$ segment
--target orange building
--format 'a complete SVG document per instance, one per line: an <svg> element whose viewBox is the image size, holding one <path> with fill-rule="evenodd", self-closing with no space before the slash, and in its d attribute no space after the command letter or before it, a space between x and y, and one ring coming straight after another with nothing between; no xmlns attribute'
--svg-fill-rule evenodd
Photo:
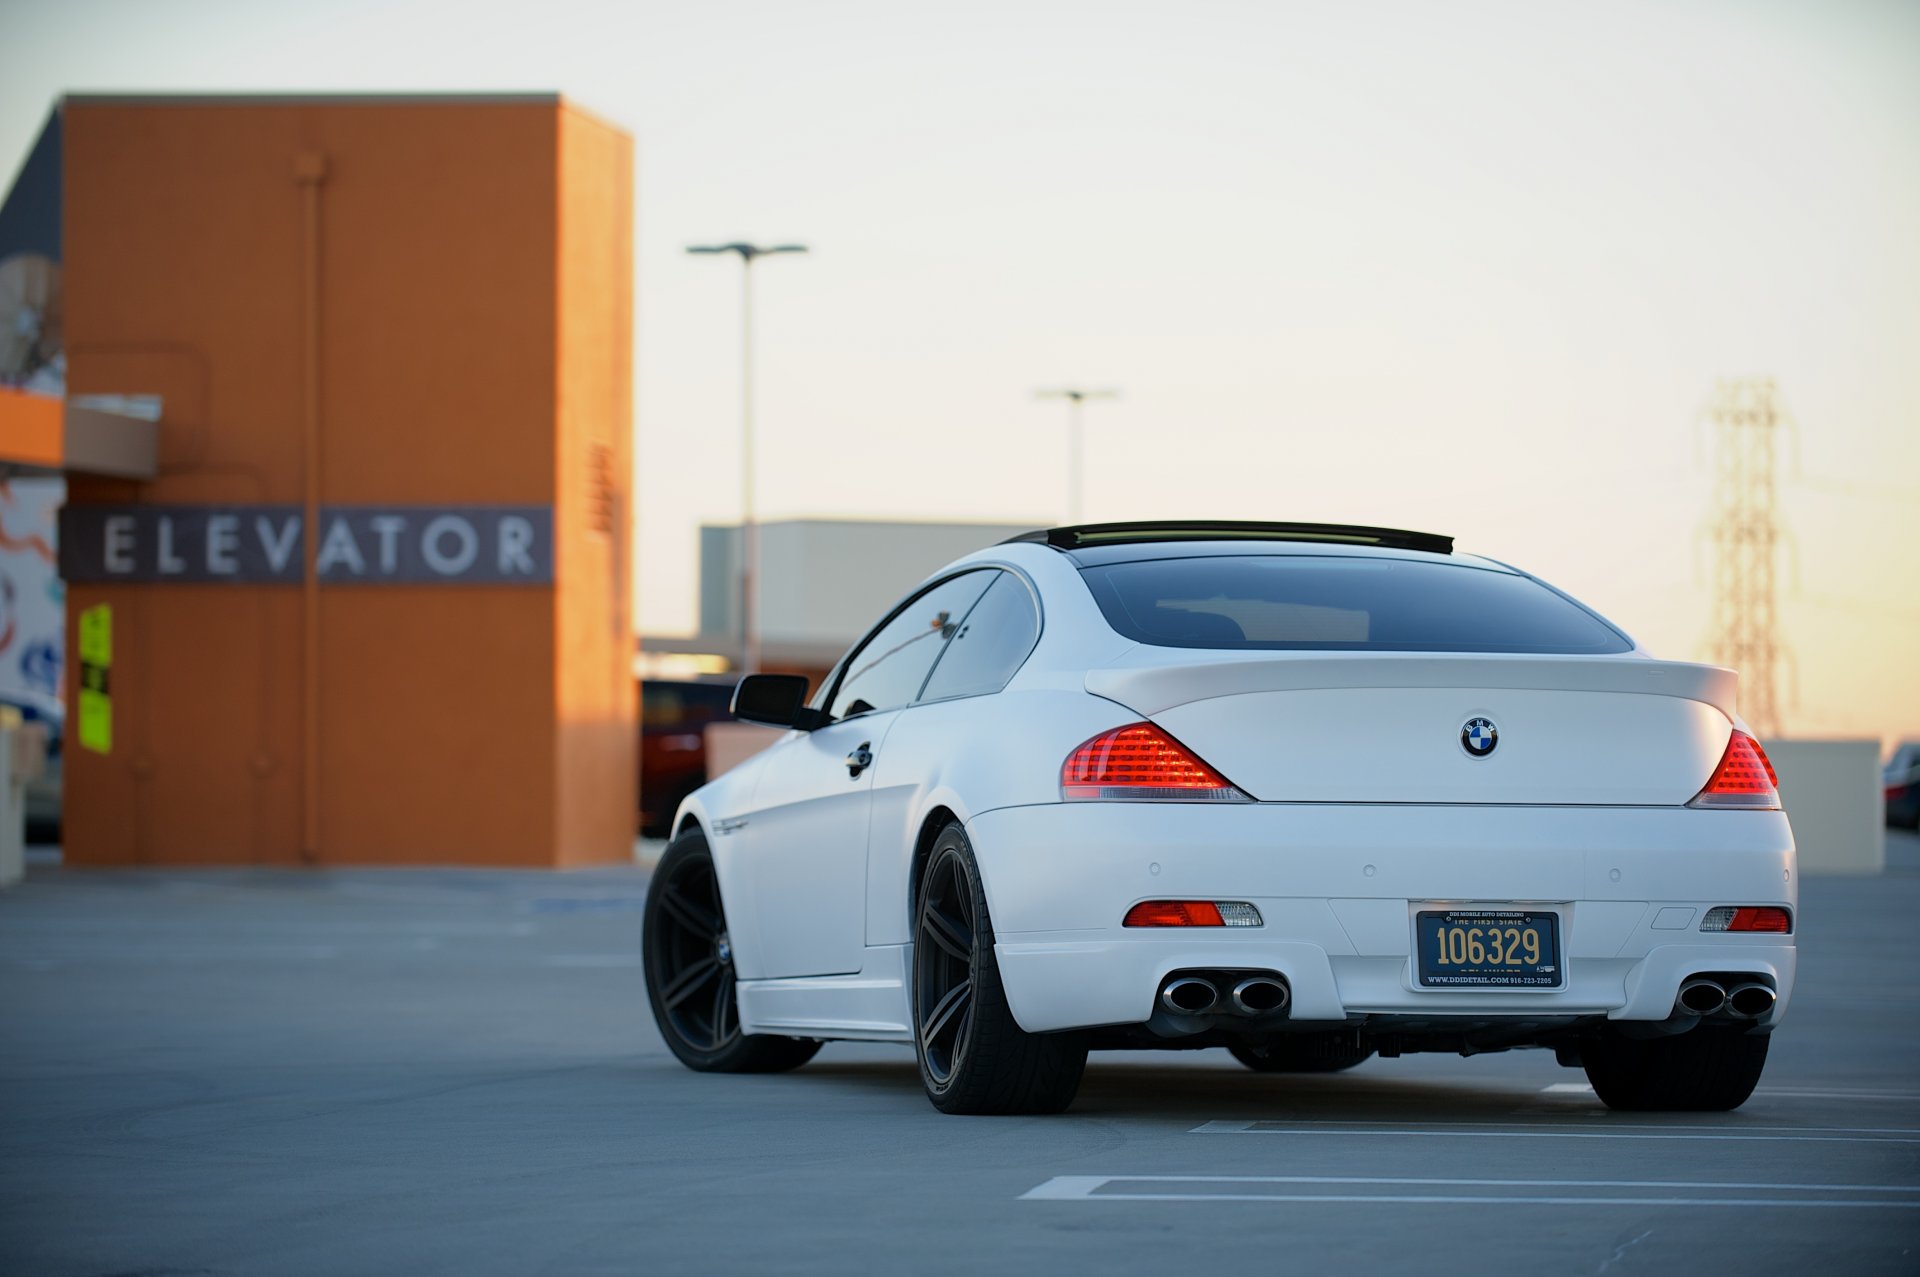
<svg viewBox="0 0 1920 1277"><path fill-rule="evenodd" d="M60 564L68 584L67 705L87 694L106 726L70 709L64 769L67 864L439 864L557 866L619 860L631 855L636 770L629 549L631 543L632 143L625 134L552 95L498 97L70 97L64 101L64 317L68 394L159 397L154 477L142 481L68 469Z"/></svg>

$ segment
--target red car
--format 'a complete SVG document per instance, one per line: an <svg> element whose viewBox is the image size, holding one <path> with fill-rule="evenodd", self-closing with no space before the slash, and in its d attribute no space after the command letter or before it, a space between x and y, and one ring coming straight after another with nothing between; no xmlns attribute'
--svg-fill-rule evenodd
<svg viewBox="0 0 1920 1277"><path fill-rule="evenodd" d="M1888 826L1920 829L1920 741L1903 741L1884 767L1885 819Z"/></svg>
<svg viewBox="0 0 1920 1277"><path fill-rule="evenodd" d="M708 780L703 728L711 722L732 720L730 708L735 679L708 681L642 680L640 705L641 733L638 824L642 836L663 837L670 833L672 818L682 799Z"/></svg>

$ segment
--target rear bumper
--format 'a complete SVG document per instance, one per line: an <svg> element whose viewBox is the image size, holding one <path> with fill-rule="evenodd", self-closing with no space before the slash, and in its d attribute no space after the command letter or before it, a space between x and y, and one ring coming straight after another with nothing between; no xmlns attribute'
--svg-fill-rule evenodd
<svg viewBox="0 0 1920 1277"><path fill-rule="evenodd" d="M1783 813L1683 809L1295 804L1240 805L1079 803L1001 809L976 816L969 827L994 922L1000 970L1016 1018L1029 1032L1141 1023L1149 1019L1160 982L1175 969L1223 968L1279 971L1293 987L1292 1020L1337 1023L1364 1015L1540 1018L1603 1015L1612 1020L1659 1021L1669 1018L1681 983L1697 972L1752 974L1774 984L1779 1000L1760 1026L1777 1025L1790 1000L1796 957L1794 936L1701 933L1703 912L1724 904L1779 904L1797 911L1797 873L1791 832ZM1559 990L1420 989L1413 979L1412 915L1420 906L1521 902L1559 912L1566 982ZM1250 900L1262 911L1264 926L1244 929L1125 929L1118 924L1130 905L1146 899Z"/></svg>

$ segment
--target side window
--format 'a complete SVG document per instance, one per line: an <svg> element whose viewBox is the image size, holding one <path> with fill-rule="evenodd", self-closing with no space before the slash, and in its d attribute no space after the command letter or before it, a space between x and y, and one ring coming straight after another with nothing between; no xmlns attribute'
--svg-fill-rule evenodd
<svg viewBox="0 0 1920 1277"><path fill-rule="evenodd" d="M1039 618L1027 586L1010 573L1001 572L947 645L920 699L929 701L987 694L999 691L1016 672L1034 646L1039 634Z"/></svg>
<svg viewBox="0 0 1920 1277"><path fill-rule="evenodd" d="M845 675L827 711L834 720L868 712L900 708L914 700L933 665L967 613L998 574L992 570L977 570L946 580L918 596L866 640L847 662Z"/></svg>

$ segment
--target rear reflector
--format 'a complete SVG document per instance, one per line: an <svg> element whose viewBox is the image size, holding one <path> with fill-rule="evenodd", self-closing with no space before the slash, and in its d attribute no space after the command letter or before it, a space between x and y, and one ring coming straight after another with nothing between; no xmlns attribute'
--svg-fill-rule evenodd
<svg viewBox="0 0 1920 1277"><path fill-rule="evenodd" d="M1147 901L1134 905L1125 916L1123 926L1131 927L1259 927L1264 922L1257 908L1248 901Z"/></svg>
<svg viewBox="0 0 1920 1277"><path fill-rule="evenodd" d="M1061 771L1061 792L1066 800L1196 801L1246 802L1251 800L1181 744L1153 724L1143 722L1102 733L1079 746L1066 758Z"/></svg>
<svg viewBox="0 0 1920 1277"><path fill-rule="evenodd" d="M1791 932L1791 916L1785 908L1772 906L1754 907L1721 906L1709 910L1703 919L1700 929L1707 932L1756 932L1786 934Z"/></svg>
<svg viewBox="0 0 1920 1277"><path fill-rule="evenodd" d="M1735 729L1717 767L1705 786L1688 805L1698 808L1780 809L1775 772L1758 742L1746 733Z"/></svg>

